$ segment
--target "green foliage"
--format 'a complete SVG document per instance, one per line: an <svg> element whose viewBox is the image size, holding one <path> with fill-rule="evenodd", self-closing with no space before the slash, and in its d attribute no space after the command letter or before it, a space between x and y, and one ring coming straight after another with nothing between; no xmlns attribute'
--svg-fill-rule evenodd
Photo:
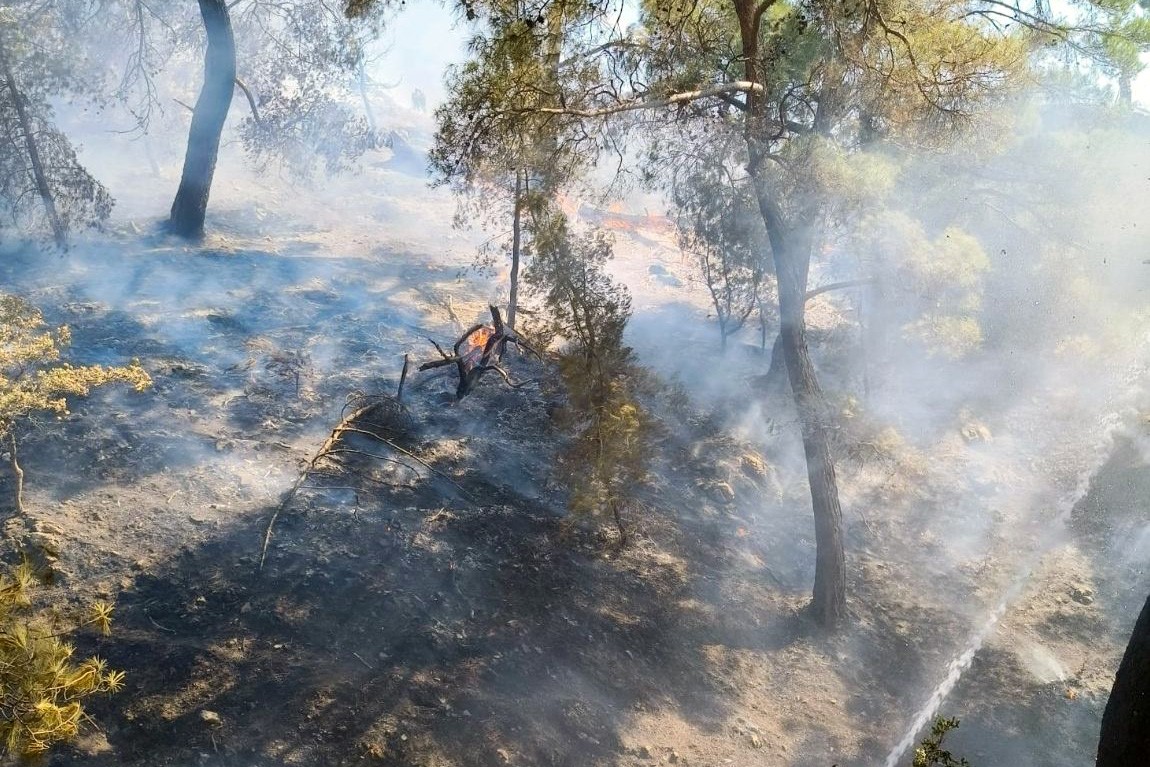
<svg viewBox="0 0 1150 767"><path fill-rule="evenodd" d="M887 311L898 312L894 319L902 323L906 336L925 344L930 351L954 358L962 357L978 348L983 340L979 321L983 284L990 267L990 261L978 240L956 227L949 227L931 239L920 222L904 213L892 210L866 218L853 233L853 244L860 252L885 294L898 297Z"/></svg>
<svg viewBox="0 0 1150 767"><path fill-rule="evenodd" d="M630 298L625 288L613 282L603 270L611 255L611 244L602 233L572 234L563 215L549 211L539 215L537 251L528 276L528 284L544 305L550 319L549 335L560 340L559 367L568 402L563 420L572 435L561 463L571 489L569 506L573 512L592 516L611 515L624 543L628 537L621 515L634 501L634 494L646 475L645 447L651 421L636 397L642 377L631 350L623 344L623 333L630 314Z"/></svg>
<svg viewBox="0 0 1150 767"><path fill-rule="evenodd" d="M0 435L10 433L15 422L37 412L45 412L61 415L68 413L68 397L87 396L92 388L116 382L128 383L138 392L151 386L151 379L136 360L123 367L77 366L61 361L61 349L69 344L70 334L67 327L50 328L40 311L19 296L0 294Z"/></svg>
<svg viewBox="0 0 1150 767"><path fill-rule="evenodd" d="M348 17L330 8L319 8L304 0L271 3L261 2L235 3L231 15L236 40L238 69L258 106L255 111L249 106L238 130L249 160L260 172L272 167L283 168L297 179L308 181L320 172L331 176L346 170L364 153L384 143L350 95L349 86L364 64L367 47L380 29L368 18Z"/></svg>
<svg viewBox="0 0 1150 767"><path fill-rule="evenodd" d="M915 749L912 767L970 767L968 761L963 758L956 759L949 751L942 748L943 742L947 734L959 726L959 720L955 718L949 718L937 717L932 725L930 734L923 739Z"/></svg>
<svg viewBox="0 0 1150 767"><path fill-rule="evenodd" d="M74 649L64 638L78 627L93 626L106 635L110 630L112 605L102 602L95 603L86 617L69 630L54 625L32 607L31 593L35 585L33 573L26 564L0 576L0 745L5 754L22 758L37 757L54 745L75 738L85 717L82 703L93 695L116 692L123 687L124 673L107 668L104 660L94 657L78 662L73 661Z"/></svg>
<svg viewBox="0 0 1150 767"><path fill-rule="evenodd" d="M534 6L495 0L485 5L470 45L471 57L463 64L447 70L448 99L435 111L437 130L430 161L439 183L450 183L458 191L470 191L492 185L507 188L507 177L519 170L528 170L534 191L547 198L591 164L596 142L568 116L548 111L580 103L595 71L580 65L577 57L569 57L571 25L590 8L573 0L553 0ZM472 14L478 5L469 5Z"/></svg>
<svg viewBox="0 0 1150 767"><path fill-rule="evenodd" d="M1079 10L1095 31L1087 37L1079 34L1081 49L1099 65L1106 74L1129 82L1145 68L1140 56L1150 50L1150 19L1147 15L1147 4L1142 0L1090 0L1080 4Z"/></svg>
<svg viewBox="0 0 1150 767"><path fill-rule="evenodd" d="M750 182L742 168L731 161L739 156L730 135L726 142L720 137L697 153L691 153L668 182L667 187L676 209L680 248L694 260L710 297L719 323L722 343L725 348L728 337L741 329L752 312L759 307L764 281L770 270L770 250L762 220L756 208Z"/></svg>
<svg viewBox="0 0 1150 767"><path fill-rule="evenodd" d="M579 235L572 233L564 215L550 207L534 215L537 233L534 260L525 276L532 293L541 300L548 311L554 335L568 343L572 351L586 358L588 362L604 368L631 361L631 351L623 345L623 333L631 312L631 298L626 288L613 282L604 270L612 255L612 243L602 231Z"/></svg>

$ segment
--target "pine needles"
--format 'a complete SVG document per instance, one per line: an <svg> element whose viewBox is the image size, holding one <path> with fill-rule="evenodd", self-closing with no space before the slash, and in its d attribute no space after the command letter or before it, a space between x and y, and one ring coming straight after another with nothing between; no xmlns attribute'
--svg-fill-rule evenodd
<svg viewBox="0 0 1150 767"><path fill-rule="evenodd" d="M0 745L0 753L21 758L32 758L45 753L53 744L74 739L85 719L83 702L93 695L118 692L123 686L124 674L108 668L102 659L94 657L78 662L73 661L74 648L65 638L79 627L91 626L106 634L110 631L113 606L97 601L79 624L65 631L53 630L33 607L30 596L37 582L30 567L25 563L0 576Z"/></svg>

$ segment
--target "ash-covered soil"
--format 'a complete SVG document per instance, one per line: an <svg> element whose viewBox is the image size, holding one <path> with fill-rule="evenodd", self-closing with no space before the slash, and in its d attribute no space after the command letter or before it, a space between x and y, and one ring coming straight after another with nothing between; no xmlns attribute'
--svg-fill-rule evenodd
<svg viewBox="0 0 1150 767"><path fill-rule="evenodd" d="M51 756L53 765L653 765L869 765L881 763L927 695L1030 558L1026 587L942 712L966 719L952 741L978 764L1039 765L1056 737L1060 756L1088 754L1126 631L1125 605L1147 582L1145 571L1107 556L1112 543L1051 539L1042 532L1060 518L1050 489L1093 469L1079 443L1041 430L1044 402L983 423L957 417L929 437L905 439L869 424L844 428L841 462L852 620L841 635L824 635L804 614L814 561L813 527L787 403L759 402L747 382L764 371L766 359L739 349L724 358L706 351L696 368L676 370L674 348L707 333L703 304L658 222L625 220L615 272L636 289L635 347L656 371L682 373L687 402L670 386L648 402L662 426L651 446L652 476L628 517L635 541L621 549L609 527L569 517L555 460L561 436L551 417L558 395L547 385L510 390L492 375L466 401L452 403L450 379L422 373L409 380L403 410L388 409L382 442L362 434L347 438L349 452L320 465L276 518L261 571L261 551L271 517L349 405L394 394L403 357L433 358L428 336L446 342L483 313L493 286L458 272L470 255L440 250L445 238L417 218L441 211L419 196L360 199L360 207L320 226L240 205L218 215L215 234L200 248L133 231L85 243L63 258L22 250L6 253L0 271L9 286L73 329L73 360L112 363L138 357L156 380L151 393L97 392L63 420L37 423L21 435L29 518L8 521L10 539L48 550L57 584L46 596L64 609L101 595L118 604L112 637L81 637L79 652L97 652L129 675L124 692L90 706L94 727L80 742ZM814 342L830 348L841 320L830 301L812 307ZM509 364L517 379L548 379L548 367L524 357ZM396 218L402 229L388 240L370 215ZM702 369L723 371L723 387L709 386Z"/></svg>

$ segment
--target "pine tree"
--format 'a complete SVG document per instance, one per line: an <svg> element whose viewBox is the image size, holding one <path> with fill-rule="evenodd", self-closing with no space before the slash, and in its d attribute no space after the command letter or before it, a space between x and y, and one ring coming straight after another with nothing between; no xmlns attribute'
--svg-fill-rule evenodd
<svg viewBox="0 0 1150 767"><path fill-rule="evenodd" d="M637 493L646 476L646 441L652 425L636 394L643 377L630 350L624 343L624 331L632 310L628 290L610 279L603 269L612 256L610 242L602 232L572 233L563 214L552 212L538 215L536 253L527 277L528 284L547 310L549 335L560 340L559 368L567 399L564 421L570 433L562 464L571 491L569 506L573 512L590 516L608 516L615 524L621 546L630 538L623 514L635 503Z"/></svg>

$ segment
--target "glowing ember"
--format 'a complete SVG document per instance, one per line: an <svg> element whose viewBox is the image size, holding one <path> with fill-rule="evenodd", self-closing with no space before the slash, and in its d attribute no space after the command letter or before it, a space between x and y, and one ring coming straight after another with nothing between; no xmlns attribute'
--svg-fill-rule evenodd
<svg viewBox="0 0 1150 767"><path fill-rule="evenodd" d="M467 345L472 348L476 348L480 350L484 349L488 341L494 332L491 328L485 326L474 331L467 339Z"/></svg>

